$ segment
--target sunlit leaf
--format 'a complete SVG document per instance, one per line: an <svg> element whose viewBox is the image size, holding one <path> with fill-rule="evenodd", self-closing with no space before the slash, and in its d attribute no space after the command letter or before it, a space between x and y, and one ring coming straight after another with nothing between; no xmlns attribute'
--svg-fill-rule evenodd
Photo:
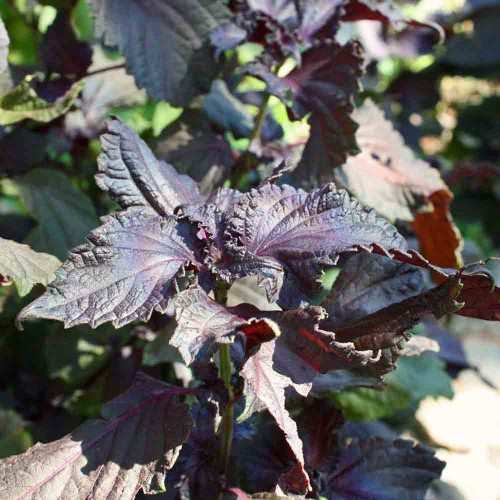
<svg viewBox="0 0 500 500"><path fill-rule="evenodd" d="M295 307L307 298L311 298L321 290L319 283L315 282L323 266L333 265L339 253L353 248L357 245L369 245L375 242L387 247L405 249L406 243L393 226L376 216L375 212L361 208L355 200L351 200L345 191L337 191L332 183L309 194L288 186L279 187L269 184L243 195L236 205L233 217L229 220L229 231L233 238L226 244L226 263L219 265L217 271L230 279L239 278L248 275L257 275L260 284L266 288L268 299L286 307Z"/></svg>
<svg viewBox="0 0 500 500"><path fill-rule="evenodd" d="M0 97L0 125L4 126L19 122L27 118L42 122L49 122L62 115L68 111L82 89L84 84L83 81L76 82L64 95L53 102L48 102L37 95L36 91L32 88L31 84L33 77L28 75L21 83L5 94Z"/></svg>
<svg viewBox="0 0 500 500"><path fill-rule="evenodd" d="M197 262L194 231L192 227L173 218L150 217L140 212L127 211L107 217L104 224L89 234L87 243L73 249L70 253L70 257L56 273L56 279L44 294L22 310L18 317L18 321L42 317L62 321L68 327L87 322L93 328L110 320L116 328L137 319L148 321L154 309L163 313L175 291L173 286L176 275L188 261Z"/></svg>
<svg viewBox="0 0 500 500"><path fill-rule="evenodd" d="M201 200L196 183L189 177L185 175L179 175L173 167L167 163L158 161L148 146L133 129L117 118L107 122L108 133L101 136L101 145L102 151L98 159L98 172L96 176L96 182L101 189L108 192L113 200L120 204L122 208L135 207L146 207L163 216L172 215L174 208L181 204L189 204Z"/></svg>
<svg viewBox="0 0 500 500"><path fill-rule="evenodd" d="M15 282L19 295L23 296L29 293L35 283L40 283L46 285L55 278L55 271L62 264L57 258L51 255L34 251L27 245L20 244L13 241L0 238L0 274L11 279Z"/></svg>

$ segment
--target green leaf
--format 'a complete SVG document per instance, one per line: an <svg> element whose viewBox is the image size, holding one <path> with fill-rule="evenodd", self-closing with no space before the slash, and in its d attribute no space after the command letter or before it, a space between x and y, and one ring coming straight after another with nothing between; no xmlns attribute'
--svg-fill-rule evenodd
<svg viewBox="0 0 500 500"><path fill-rule="evenodd" d="M44 347L44 352L47 362L49 377L54 378L60 378L73 387L78 387L84 384L101 370L109 358L111 350L105 345L100 345L99 338L99 333L85 326L78 326L68 331L58 328L46 337ZM101 327L102 330L111 330L107 327Z"/></svg>
<svg viewBox="0 0 500 500"><path fill-rule="evenodd" d="M15 182L20 192L21 197L29 213L38 220L38 226L34 228L25 240L33 249L55 255L62 260L66 260L68 256L68 250L84 242L87 234L94 228L100 224L91 201L87 196L74 187L70 181L63 173L46 169L37 169L24 176L16 178Z"/></svg>
<svg viewBox="0 0 500 500"><path fill-rule="evenodd" d="M28 431L24 430L25 424L24 420L12 409L0 409L0 458L4 458L12 455L16 455L23 452L34 444L30 433Z"/></svg>
<svg viewBox="0 0 500 500"><path fill-rule="evenodd" d="M398 386L409 391L414 399L420 400L428 396L434 397L443 396L451 400L454 394L451 384L451 379L445 370L445 363L436 356L432 354L421 354L423 355L403 358L398 362L398 369L388 375L386 380L389 385Z"/></svg>
<svg viewBox="0 0 500 500"><path fill-rule="evenodd" d="M342 408L346 417L355 420L370 420L390 416L397 410L405 408L413 401L417 402L428 396L436 397L443 396L451 399L453 395L453 390L451 386L451 379L444 369L445 363L432 354L421 354L423 355L401 358L398 363L398 368L386 377L387 388L382 391L377 391L363 387L347 389L336 394L330 393L330 398L334 403Z"/></svg>
<svg viewBox="0 0 500 500"><path fill-rule="evenodd" d="M396 386L388 385L386 389L381 391L361 387L347 389L338 393L330 393L330 398L335 404L343 409L346 418L358 421L363 420L373 420L391 415L396 410L405 408L411 400L411 396L409 392L400 387ZM397 371L399 370L399 364Z"/></svg>
<svg viewBox="0 0 500 500"><path fill-rule="evenodd" d="M4 126L18 122L28 118L42 122L49 122L65 113L71 106L84 86L84 81L76 82L64 95L52 103L46 101L38 96L35 90L31 87L30 82L35 76L29 74L22 82L7 93L0 97L0 125Z"/></svg>
<svg viewBox="0 0 500 500"><path fill-rule="evenodd" d="M35 283L40 283L46 285L55 278L55 271L62 263L54 256L44 253L35 252L27 245L17 243L13 241L0 238L0 274L14 281L18 292L21 297L27 295L31 290Z"/></svg>

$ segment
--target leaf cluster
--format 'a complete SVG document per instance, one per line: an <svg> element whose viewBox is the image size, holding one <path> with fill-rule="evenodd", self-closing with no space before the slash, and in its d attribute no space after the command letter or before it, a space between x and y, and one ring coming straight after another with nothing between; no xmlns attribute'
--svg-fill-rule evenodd
<svg viewBox="0 0 500 500"><path fill-rule="evenodd" d="M58 14L40 39L41 68L16 68L9 60L9 33L0 22L0 126L0 146L13 161L0 169L2 193L11 201L22 205L32 225L19 236L0 233L0 284L14 284L23 298L39 283L47 288L7 310L9 327L40 319L57 320L77 334L77 360L65 364L56 359L49 368L70 395L63 403L77 416L91 417L62 438L41 443L0 460L0 498L134 498L156 492L169 499L228 498L421 498L445 466L428 448L394 436L358 436L344 419L381 418L414 406L427 395L452 397L449 377L435 356L424 352L446 346L447 337L428 319L456 315L492 321L500 320L500 290L485 262L463 265L461 254L463 240L449 210L453 194L436 169L416 156L373 99L354 106L367 72L363 47L357 39L341 43L339 33L354 21L372 20L393 33L423 30L439 40L443 28L406 19L390 0L279 0L182 0L89 0L97 40L78 38L73 25L79 1L47 2ZM1 409L8 437L25 424L18 415ZM442 358L463 368L468 364L454 343ZM44 345L63 350L60 331L48 332ZM109 67L109 49L117 50L125 58ZM427 323L426 337L411 333L424 318ZM246 61L240 58L254 43L259 55ZM89 372L82 366L82 355L96 357ZM410 232L417 237L421 253L407 242ZM167 374L145 368L160 364L172 371ZM102 382L102 365L116 380ZM19 144L29 144L30 153L18 154ZM307 133L290 141L294 127ZM233 300L242 286L248 298ZM91 154L100 135L99 156ZM79 392L79 381L86 381L88 391Z"/></svg>

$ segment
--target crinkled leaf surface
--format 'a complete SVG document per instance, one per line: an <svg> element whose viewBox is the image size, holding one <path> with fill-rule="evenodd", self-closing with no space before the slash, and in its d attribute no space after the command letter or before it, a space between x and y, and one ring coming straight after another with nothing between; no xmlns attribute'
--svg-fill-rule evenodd
<svg viewBox="0 0 500 500"><path fill-rule="evenodd" d="M0 274L10 278L15 282L19 295L23 296L29 293L35 283L41 283L46 285L55 278L55 271L62 264L57 258L51 255L34 251L27 245L17 243L13 241L0 238Z"/></svg>
<svg viewBox="0 0 500 500"><path fill-rule="evenodd" d="M135 130L125 124L118 117L107 122L108 133L101 136L101 145L102 151L98 159L98 172L96 176L96 181L99 187L110 194L111 198L118 203L124 209L134 206L150 208L160 215L172 215L174 210L178 205L198 202L201 198L196 184L189 176L179 175L171 165L157 160L147 144L141 139Z"/></svg>
<svg viewBox="0 0 500 500"><path fill-rule="evenodd" d="M249 338L256 333L259 339L252 342L257 343L272 339L280 333L273 321L252 319L247 320L236 313L236 308L228 309L209 298L201 288L191 288L178 295L175 300L177 327L169 343L178 348L187 364L191 364L196 359L207 359L215 351L217 344L233 342L235 335L242 330L247 337L247 344L253 341Z"/></svg>
<svg viewBox="0 0 500 500"><path fill-rule="evenodd" d="M173 467L182 445L187 439L193 424L186 404L178 402L177 396L186 392L184 389L169 385L138 372L132 388L104 405L101 410L103 420L92 420L88 421L60 440L46 444L37 444L26 452L0 461L0 497L7 499L82 500L90 498L103 498L120 500L133 499L141 488L146 492L153 493L164 489L163 480L166 468Z"/></svg>
<svg viewBox="0 0 500 500"><path fill-rule="evenodd" d="M146 3L133 0L91 0L95 17L96 34L103 37L105 44L118 47L127 59L127 67L134 76L139 86L146 88L153 99L169 101L172 105L182 107L187 105L195 95L199 94L203 87L199 80L215 76L215 65L212 61L208 52L200 54L201 49L207 44L210 33L230 16L224 1L218 0L153 0Z"/></svg>
<svg viewBox="0 0 500 500"><path fill-rule="evenodd" d="M321 305L327 309L332 323L336 325L341 325L347 322L356 321L379 310L418 294L423 290L423 275L417 267L391 260L381 256L370 254L358 253L349 256L340 273L334 283L330 293Z"/></svg>
<svg viewBox="0 0 500 500"><path fill-rule="evenodd" d="M330 317L322 323L322 327L335 332L336 341L340 343L352 342L357 351L361 351L383 349L379 354L382 358L372 367L382 375L384 371L392 371L395 367L395 362L400 355L403 346L402 341L411 338L407 331L416 325L427 314L432 313L438 318L455 312L463 305L457 301L461 287L459 277L453 277L441 285L416 295L412 295L405 299L388 306L360 319L341 324L335 323L335 318ZM328 312L328 304L324 305Z"/></svg>
<svg viewBox="0 0 500 500"><path fill-rule="evenodd" d="M79 81L72 85L66 93L53 102L48 102L40 97L29 83L33 80L33 75L28 75L22 82L7 93L0 97L0 125L4 126L19 122L27 118L42 122L49 122L62 115L67 112L84 86L84 81Z"/></svg>
<svg viewBox="0 0 500 500"><path fill-rule="evenodd" d="M423 500L429 484L440 476L445 464L441 461L434 457L434 452L410 441L402 440L390 441L379 438L366 438L353 441L351 445L346 448L341 456L336 469L330 476L328 480L328 498L332 500L351 500L355 499L378 500L384 498L393 498L413 500Z"/></svg>
<svg viewBox="0 0 500 500"><path fill-rule="evenodd" d="M249 0L243 9L235 2L232 7L237 12L232 21L223 25L212 34L210 42L218 48L217 52L234 48L247 39L259 43L276 44L284 55L292 55L300 62L300 51L299 46L310 47L315 41L333 37L337 23L332 22L335 18L342 0L312 0L297 2L290 0L271 1L267 0Z"/></svg>
<svg viewBox="0 0 500 500"><path fill-rule="evenodd" d="M7 69L8 65L7 56L8 58L9 44L10 42L8 34L4 24L2 20L0 20L0 74Z"/></svg>
<svg viewBox="0 0 500 500"><path fill-rule="evenodd" d="M392 226L376 215L374 211L364 209L344 191L337 191L333 183L309 193L287 186L277 186L267 184L258 189L254 189L240 198L229 222L229 231L233 238L226 243L227 261L217 267L217 271L229 280L247 275L258 275L260 286L265 286L270 302L278 299L278 303L287 307L296 307L305 298L312 297L320 291L320 286L315 281L322 267L334 264L338 253L360 245L367 246L375 242L390 248L405 248L406 242Z"/></svg>
<svg viewBox="0 0 500 500"><path fill-rule="evenodd" d="M56 319L63 322L67 328L82 323L89 323L92 328L110 320L116 328L138 319L147 321L154 310L164 312L173 293L173 282L177 274L187 262L197 262L195 231L193 227L174 218L151 217L140 212L129 211L115 214L106 218L104 224L89 234L87 243L73 249L70 253L70 257L56 273L57 279L49 285L46 293L23 309L18 317L19 321L36 318Z"/></svg>
<svg viewBox="0 0 500 500"><path fill-rule="evenodd" d="M21 177L16 177L15 182L27 210L39 223L32 231L25 240L34 250L51 254L62 260L66 259L71 248L83 243L88 232L97 226L99 222L93 205L90 199L73 185L66 175L55 170L37 169Z"/></svg>
<svg viewBox="0 0 500 500"><path fill-rule="evenodd" d="M479 262L472 265L466 265L457 270L444 269L434 265L417 252L412 250L406 252L398 250L385 249L375 244L371 248L359 247L360 251L368 251L432 271L438 276L439 281L447 280L442 284L449 288L450 296L456 298L455 310L450 309L446 313L452 312L464 316L493 321L498 321L500 317L500 287L495 285L495 280L490 271L483 267L484 262ZM438 317L446 310L448 305L442 311L440 305L435 311Z"/></svg>
<svg viewBox="0 0 500 500"><path fill-rule="evenodd" d="M286 102L291 99L291 113L293 119L300 119L312 112L309 122L311 126L310 137L306 145L301 161L293 174L295 180L306 187L319 187L333 180L333 169L345 163L347 154L357 152L355 137L356 124L349 115L353 111L352 98L358 88L358 79L361 75L362 60L358 45L351 43L341 46L336 43L332 43L316 48L310 49L302 55L302 65L296 68L284 78L279 78L261 64L251 64L247 66L248 72L263 79L267 83L268 91Z"/></svg>
<svg viewBox="0 0 500 500"><path fill-rule="evenodd" d="M428 197L436 191L448 190L437 169L432 168L424 161L416 158L411 150L405 146L403 138L393 127L391 122L385 118L382 110L371 100L367 99L362 106L354 111L351 116L359 125L356 134L356 140L361 150L358 155L349 157L337 174L347 189L363 204L375 208L377 212L391 220L414 220L414 213L426 208L429 204Z"/></svg>

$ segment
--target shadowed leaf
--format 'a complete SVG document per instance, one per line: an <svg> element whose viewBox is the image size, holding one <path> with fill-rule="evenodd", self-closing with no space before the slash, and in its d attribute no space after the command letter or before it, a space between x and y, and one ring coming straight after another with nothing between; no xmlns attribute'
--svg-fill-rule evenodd
<svg viewBox="0 0 500 500"><path fill-rule="evenodd" d="M14 178L25 206L29 213L37 220L38 224L25 239L25 243L29 244L34 250L51 254L62 260L66 259L71 248L83 243L88 232L98 225L98 219L93 205L90 199L73 185L69 178L64 174L55 170L37 169L23 176Z"/></svg>
<svg viewBox="0 0 500 500"><path fill-rule="evenodd" d="M37 444L22 455L11 457L0 461L0 476L1 480L0 495L4 498L12 498L59 500L69 499L80 500L105 497L111 500L133 500L141 487L146 494L164 490L165 469L173 467L183 443L187 440L192 424L187 405L178 401L177 396L190 391L163 383L139 372L132 387L127 391L104 405L100 410L104 420L92 420L88 421L60 440L46 444Z"/></svg>
<svg viewBox="0 0 500 500"><path fill-rule="evenodd" d="M222 22L228 18L229 12L224 2L219 0L153 0L146 4L132 0L90 0L95 16L96 35L102 38L106 45L118 47L127 59L127 67L134 76L139 87L145 87L153 99L167 101L174 106L184 107L210 83L211 78L215 77L216 67L207 50L202 50L208 43L209 35Z"/></svg>
<svg viewBox="0 0 500 500"><path fill-rule="evenodd" d="M92 57L92 51L88 43L77 40L73 29L70 23L69 13L64 10L59 10L55 20L49 27L46 32L40 47L41 54L47 67L48 73L58 73L63 76L68 76L72 75L77 79L83 77L91 63Z"/></svg>
<svg viewBox="0 0 500 500"><path fill-rule="evenodd" d="M368 500L376 500L382 498L404 498L410 500L423 500L428 487L433 480L439 478L445 465L443 462L434 457L434 452L410 441L402 440L397 440L393 442L379 438L367 438L356 440L343 451L335 470L328 479L328 500L351 500L361 498Z"/></svg>

